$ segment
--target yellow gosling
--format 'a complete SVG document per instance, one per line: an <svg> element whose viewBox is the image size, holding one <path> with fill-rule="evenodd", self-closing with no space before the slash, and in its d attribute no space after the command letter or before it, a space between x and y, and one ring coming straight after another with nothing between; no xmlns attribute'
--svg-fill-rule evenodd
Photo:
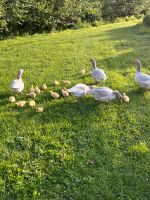
<svg viewBox="0 0 150 200"><path fill-rule="evenodd" d="M85 75L86 71L85 68L83 69L81 69L80 72L81 75Z"/></svg>
<svg viewBox="0 0 150 200"><path fill-rule="evenodd" d="M67 80L62 80L62 83L66 85L70 85L71 83L71 81Z"/></svg>
<svg viewBox="0 0 150 200"><path fill-rule="evenodd" d="M124 93L123 92L123 96L122 99L126 102L128 103L130 100L128 96Z"/></svg>
<svg viewBox="0 0 150 200"><path fill-rule="evenodd" d="M24 107L26 103L26 101L20 101L15 104L19 107Z"/></svg>
<svg viewBox="0 0 150 200"><path fill-rule="evenodd" d="M67 88L63 88L61 91L63 96L66 97L70 96L69 95L69 94L66 89Z"/></svg>
<svg viewBox="0 0 150 200"><path fill-rule="evenodd" d="M29 92L31 93L27 94L27 96L35 98L36 97L36 93L34 92Z"/></svg>
<svg viewBox="0 0 150 200"><path fill-rule="evenodd" d="M36 103L34 100L31 100L29 103L30 108L31 107L35 107Z"/></svg>
<svg viewBox="0 0 150 200"><path fill-rule="evenodd" d="M59 94L55 92L51 91L50 92L51 97L55 98L53 99L58 99L59 98Z"/></svg>
<svg viewBox="0 0 150 200"><path fill-rule="evenodd" d="M9 97L9 102L13 103L13 102L17 101L16 100L14 96L10 96L12 97Z"/></svg>
<svg viewBox="0 0 150 200"><path fill-rule="evenodd" d="M30 92L35 92L34 86L32 85L30 89Z"/></svg>
<svg viewBox="0 0 150 200"><path fill-rule="evenodd" d="M38 86L35 87L35 92L38 94L41 92Z"/></svg>
<svg viewBox="0 0 150 200"><path fill-rule="evenodd" d="M47 90L47 85L45 84L42 85L42 90Z"/></svg>
<svg viewBox="0 0 150 200"><path fill-rule="evenodd" d="M43 107L37 107L36 110L36 112L41 113L45 110L44 109Z"/></svg>
<svg viewBox="0 0 150 200"><path fill-rule="evenodd" d="M53 84L55 85L53 86L58 86L59 85L59 81L55 80Z"/></svg>

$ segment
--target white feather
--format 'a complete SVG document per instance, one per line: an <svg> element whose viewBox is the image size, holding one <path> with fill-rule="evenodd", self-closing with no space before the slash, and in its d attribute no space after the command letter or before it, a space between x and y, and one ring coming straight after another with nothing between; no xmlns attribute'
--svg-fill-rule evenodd
<svg viewBox="0 0 150 200"><path fill-rule="evenodd" d="M112 92L115 92L111 89L106 87L102 87L100 88L90 89L89 93L93 95L91 96L93 96L95 100L106 102L116 99L116 97L115 93Z"/></svg>
<svg viewBox="0 0 150 200"><path fill-rule="evenodd" d="M24 83L21 77L23 73L23 71L24 70L20 69L18 75L19 73L18 77L19 78L12 81L10 87L11 87L11 91L18 93L22 92L24 88Z"/></svg>
<svg viewBox="0 0 150 200"><path fill-rule="evenodd" d="M84 84L78 84L73 87L69 89L67 89L68 92L73 94L73 95L77 97L81 97L85 96L88 92L90 88L88 88L90 87Z"/></svg>

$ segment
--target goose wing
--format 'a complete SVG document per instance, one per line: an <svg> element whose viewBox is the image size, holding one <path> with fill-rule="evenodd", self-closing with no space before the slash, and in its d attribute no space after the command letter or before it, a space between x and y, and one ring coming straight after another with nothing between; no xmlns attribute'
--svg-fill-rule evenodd
<svg viewBox="0 0 150 200"><path fill-rule="evenodd" d="M150 88L150 80L148 81L140 81L140 85L145 88Z"/></svg>
<svg viewBox="0 0 150 200"><path fill-rule="evenodd" d="M97 81L101 80L105 80L106 79L106 75L104 71L104 70L97 68L92 71L92 75Z"/></svg>
<svg viewBox="0 0 150 200"><path fill-rule="evenodd" d="M150 76L146 74L139 72L141 73L136 74L136 79L140 81L145 81L143 82L147 81L150 81Z"/></svg>
<svg viewBox="0 0 150 200"><path fill-rule="evenodd" d="M109 88L105 87L101 87L103 88L98 88L90 90L90 92L96 100L101 100L102 98L105 99L106 97L106 99L110 98L110 97L112 94L113 90Z"/></svg>
<svg viewBox="0 0 150 200"><path fill-rule="evenodd" d="M21 88L19 87L23 84L19 81L21 80L13 80L11 83L11 87L12 89L16 89Z"/></svg>

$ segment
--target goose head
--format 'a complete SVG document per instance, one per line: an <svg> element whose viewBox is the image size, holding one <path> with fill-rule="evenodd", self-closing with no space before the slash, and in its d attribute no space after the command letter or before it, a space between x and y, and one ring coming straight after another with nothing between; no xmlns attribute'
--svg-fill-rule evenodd
<svg viewBox="0 0 150 200"><path fill-rule="evenodd" d="M89 94L97 87L93 85L94 86L89 85L88 88L87 92L86 90L87 94Z"/></svg>
<svg viewBox="0 0 150 200"><path fill-rule="evenodd" d="M113 93L115 96L117 100L122 101L123 99L123 98L122 94L118 91L113 91Z"/></svg>
<svg viewBox="0 0 150 200"><path fill-rule="evenodd" d="M141 61L138 59L135 60L136 68L137 72L140 72L141 66Z"/></svg>
<svg viewBox="0 0 150 200"><path fill-rule="evenodd" d="M90 61L92 64L92 68L95 69L96 67L96 61L94 59L90 59Z"/></svg>
<svg viewBox="0 0 150 200"><path fill-rule="evenodd" d="M17 77L19 79L21 79L24 72L24 70L23 69L19 69Z"/></svg>

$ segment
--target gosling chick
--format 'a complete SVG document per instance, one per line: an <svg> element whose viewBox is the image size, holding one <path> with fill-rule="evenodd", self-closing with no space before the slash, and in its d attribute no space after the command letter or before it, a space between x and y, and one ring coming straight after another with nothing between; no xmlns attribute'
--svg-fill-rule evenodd
<svg viewBox="0 0 150 200"><path fill-rule="evenodd" d="M30 89L30 92L35 92L34 86L32 85Z"/></svg>
<svg viewBox="0 0 150 200"><path fill-rule="evenodd" d="M71 83L71 81L67 80L62 80L63 84L68 85L72 84Z"/></svg>
<svg viewBox="0 0 150 200"><path fill-rule="evenodd" d="M37 107L36 110L36 112L40 113L44 111L44 108L42 107Z"/></svg>
<svg viewBox="0 0 150 200"><path fill-rule="evenodd" d="M35 87L35 92L38 94L41 92L38 86Z"/></svg>
<svg viewBox="0 0 150 200"><path fill-rule="evenodd" d="M36 104L34 100L31 100L29 103L29 105L30 107L34 107Z"/></svg>
<svg viewBox="0 0 150 200"><path fill-rule="evenodd" d="M58 86L59 84L59 83L56 79L54 82L54 86Z"/></svg>
<svg viewBox="0 0 150 200"><path fill-rule="evenodd" d="M69 95L69 92L67 92L66 88L63 88L61 91L63 96L66 97L70 96Z"/></svg>
<svg viewBox="0 0 150 200"><path fill-rule="evenodd" d="M13 102L17 101L16 100L14 96L10 96L12 97L9 97L9 102L13 103Z"/></svg>
<svg viewBox="0 0 150 200"><path fill-rule="evenodd" d="M59 98L59 94L55 92L51 91L50 92L51 97L55 98L53 99L58 99Z"/></svg>
<svg viewBox="0 0 150 200"><path fill-rule="evenodd" d="M81 69L80 72L81 75L85 75L86 71L85 68L83 69Z"/></svg>
<svg viewBox="0 0 150 200"><path fill-rule="evenodd" d="M47 90L47 85L45 84L43 84L42 87L43 90Z"/></svg>
<svg viewBox="0 0 150 200"><path fill-rule="evenodd" d="M33 97L36 97L36 93L34 92L29 92L31 93L27 94L27 96L35 98Z"/></svg>
<svg viewBox="0 0 150 200"><path fill-rule="evenodd" d="M24 107L26 103L26 101L20 101L15 104L19 107Z"/></svg>
<svg viewBox="0 0 150 200"><path fill-rule="evenodd" d="M130 100L128 96L124 93L123 94L122 99L126 102L128 103Z"/></svg>

